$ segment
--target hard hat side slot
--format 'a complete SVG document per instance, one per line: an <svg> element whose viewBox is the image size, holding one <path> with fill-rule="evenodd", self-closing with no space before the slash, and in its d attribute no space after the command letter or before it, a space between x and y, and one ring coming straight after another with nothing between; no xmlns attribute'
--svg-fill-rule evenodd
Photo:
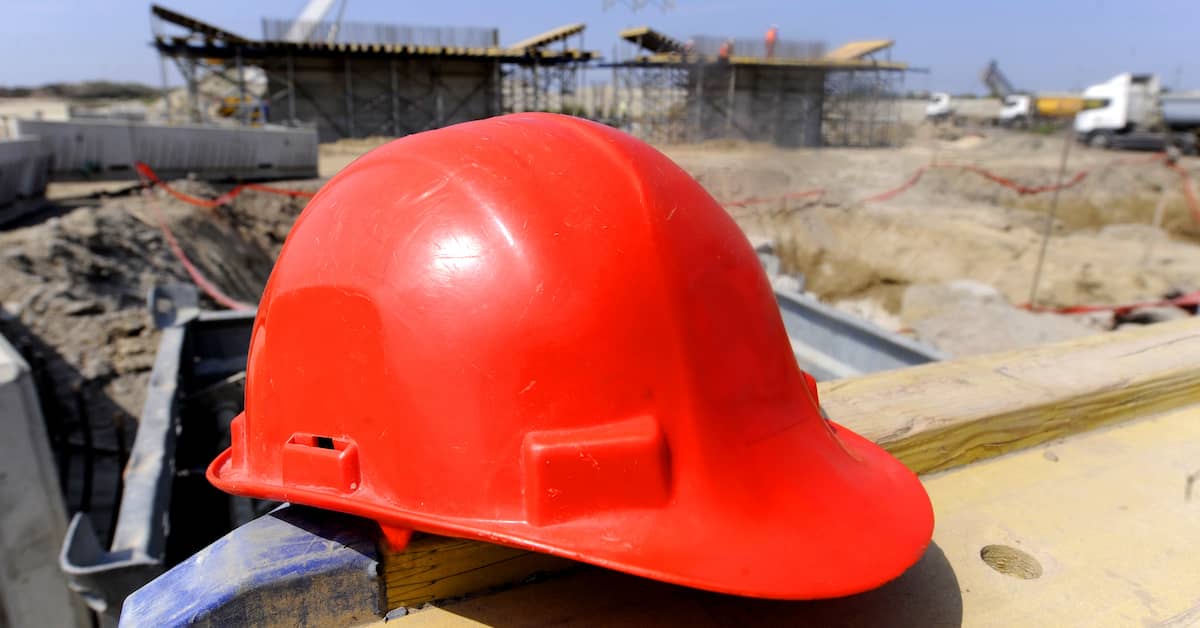
<svg viewBox="0 0 1200 628"><path fill-rule="evenodd" d="M344 493L356 491L360 484L360 470L356 446L352 441L335 437L303 433L296 433L291 436L283 448L282 472L284 482L292 485L325 488Z"/></svg>

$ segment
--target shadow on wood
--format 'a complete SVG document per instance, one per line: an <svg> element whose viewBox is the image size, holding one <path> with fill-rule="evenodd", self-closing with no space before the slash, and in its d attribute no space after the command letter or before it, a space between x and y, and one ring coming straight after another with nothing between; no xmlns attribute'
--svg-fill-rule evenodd
<svg viewBox="0 0 1200 628"><path fill-rule="evenodd" d="M425 609L406 618L409 625L436 626L467 624L467 620L498 626L590 625L671 626L739 626L748 620L755 625L826 626L908 626L937 627L961 626L964 608L957 579L941 548L932 543L923 558L900 578L876 590L845 598L815 601L772 601L711 593L591 567L529 587L519 587L478 598L470 598Z"/></svg>

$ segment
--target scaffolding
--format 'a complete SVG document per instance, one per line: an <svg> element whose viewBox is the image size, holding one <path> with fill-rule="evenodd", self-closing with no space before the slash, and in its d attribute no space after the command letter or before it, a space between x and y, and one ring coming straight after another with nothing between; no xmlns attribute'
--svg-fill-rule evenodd
<svg viewBox="0 0 1200 628"><path fill-rule="evenodd" d="M187 84L185 119L206 123L219 116L231 123L250 124L269 122L290 125L315 125L321 142L350 137L399 136L512 111L543 110L571 112L581 71L595 55L582 49L583 23L560 27L506 47L498 45L499 33L492 29L363 24L314 24L312 39L298 42L267 37L290 29L290 21L264 20L264 39L250 39L159 6L152 6L154 44L163 61L173 61ZM205 83L226 86L218 107L210 107L213 96L200 94ZM265 73L265 87L253 90L247 75L257 68ZM353 37L371 37L379 41L353 41ZM166 28L181 28L184 33L168 34Z"/></svg>
<svg viewBox="0 0 1200 628"><path fill-rule="evenodd" d="M558 62L559 58L573 58L573 51L583 50L585 24L577 23L563 26L512 44L509 49L523 51L530 56L525 63L507 63L502 66L502 96L504 112L543 111L581 115L586 114L580 97L580 84L586 64L584 59L577 62ZM546 58L554 61L546 64Z"/></svg>
<svg viewBox="0 0 1200 628"><path fill-rule="evenodd" d="M612 69L613 88L609 122L649 141L661 143L695 142L722 138L767 143L783 146L882 146L898 142L897 95L906 65L875 57L890 50L891 40L853 42L826 54L824 43L807 41L779 41L772 44L770 57L764 44L756 46L748 40L698 36L682 42L645 26L622 31L621 38L634 47L633 53L605 65Z"/></svg>
<svg viewBox="0 0 1200 628"><path fill-rule="evenodd" d="M903 141L902 126L899 122L899 96L903 90L904 73L867 69L849 69L829 72L825 80L821 142L823 146L864 147L897 146Z"/></svg>

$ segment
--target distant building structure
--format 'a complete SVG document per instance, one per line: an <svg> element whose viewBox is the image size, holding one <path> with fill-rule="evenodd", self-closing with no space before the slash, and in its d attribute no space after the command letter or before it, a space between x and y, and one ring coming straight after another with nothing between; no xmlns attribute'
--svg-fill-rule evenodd
<svg viewBox="0 0 1200 628"><path fill-rule="evenodd" d="M263 20L263 37L254 40L153 4L154 44L164 60L173 61L187 82L186 120L203 122L217 116L246 124L261 122L315 126L320 141L373 136L397 136L514 111L555 111L600 119L655 143L696 142L720 138L770 143L781 146L879 146L899 143L897 98L907 65L890 60L891 40L855 41L828 52L822 42L780 39L774 26L763 39L694 36L686 44L646 26L624 30L619 35L634 52L598 65L597 54L582 49L584 23L568 24L504 47L495 28L429 27L358 23ZM582 85L583 69L611 69L610 84ZM226 86L224 94L214 98L213 84Z"/></svg>
<svg viewBox="0 0 1200 628"><path fill-rule="evenodd" d="M622 30L621 38L637 47L633 57L605 64L612 69L616 89L614 110L628 112L620 123L635 134L656 142L692 142L721 138L772 143L781 146L876 146L896 143L897 111L895 104L906 65L877 57L891 48L892 40L852 42L827 53L820 42L791 41L770 37L760 40L697 36L685 44L647 26Z"/></svg>
<svg viewBox="0 0 1200 628"><path fill-rule="evenodd" d="M321 141L378 135L398 136L515 110L546 109L554 93L561 108L564 93L575 90L579 68L594 55L568 43L580 40L584 27L581 23L561 27L508 46L501 46L497 29L420 27L355 23L323 23L307 25L308 40L290 41L283 38L295 22L265 19L262 39L251 39L154 4L154 45L163 57L174 62L188 84L188 119L201 122L209 110L197 87L204 76L218 74L239 87L221 109L225 115L248 123L260 120L285 124L315 124ZM252 65L264 69L267 77L266 96L258 99L245 88L246 69Z"/></svg>

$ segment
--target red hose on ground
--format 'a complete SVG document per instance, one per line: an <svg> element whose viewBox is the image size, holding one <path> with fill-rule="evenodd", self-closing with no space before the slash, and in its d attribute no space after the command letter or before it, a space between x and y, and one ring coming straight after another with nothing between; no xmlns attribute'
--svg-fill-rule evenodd
<svg viewBox="0 0 1200 628"><path fill-rule="evenodd" d="M229 309L239 311L255 310L255 306L239 301L227 295L203 275L199 269L193 264L181 247L168 225L163 214L155 202L149 199L147 191L148 206L157 221L170 250L183 267L194 284L217 303Z"/></svg>
<svg viewBox="0 0 1200 628"><path fill-rule="evenodd" d="M158 177L156 173L146 164L142 162L135 162L135 167L141 177L145 179L151 185L159 186L176 199L189 204L207 209L211 209L230 202L246 190L250 190L292 197L300 197L311 198L315 193L302 190L288 189L253 183L240 184L215 199L206 199L187 194L176 190Z"/></svg>
<svg viewBox="0 0 1200 628"><path fill-rule="evenodd" d="M784 200L796 200L806 198L820 198L824 196L825 192L824 188L816 188L777 196L767 197L751 197L743 199L724 202L720 202L723 206L728 208L735 207L747 207L747 206L781 201Z"/></svg>
<svg viewBox="0 0 1200 628"><path fill-rule="evenodd" d="M934 163L917 169L904 183L897 187L866 198L861 202L868 203L879 202L889 200L910 189L919 181L925 172L931 169L956 169L973 173L993 182L1013 190L1021 195L1030 195L1071 188L1082 182L1088 176L1089 171L1083 170L1076 173L1065 182L1061 184L1051 184L1035 186L1025 185L978 166L968 164Z"/></svg>
<svg viewBox="0 0 1200 628"><path fill-rule="evenodd" d="M926 171L928 167L920 167L903 183L897 187L877 194L869 197L863 200L864 203L880 202L892 199L916 185Z"/></svg>
<svg viewBox="0 0 1200 628"><path fill-rule="evenodd" d="M1200 227L1200 205L1193 187L1191 178L1187 170L1175 163L1168 162L1167 167L1178 173L1180 177L1182 190L1185 199L1194 222Z"/></svg>
<svg viewBox="0 0 1200 628"><path fill-rule="evenodd" d="M1049 312L1061 314L1077 314L1097 312L1113 312L1117 314L1127 313L1135 309L1147 307L1166 307L1171 306L1183 308L1191 308L1200 306L1200 290L1178 296L1174 298L1115 305L1082 305L1059 307L1032 307L1028 304L1021 306L1028 310L1039 312Z"/></svg>

